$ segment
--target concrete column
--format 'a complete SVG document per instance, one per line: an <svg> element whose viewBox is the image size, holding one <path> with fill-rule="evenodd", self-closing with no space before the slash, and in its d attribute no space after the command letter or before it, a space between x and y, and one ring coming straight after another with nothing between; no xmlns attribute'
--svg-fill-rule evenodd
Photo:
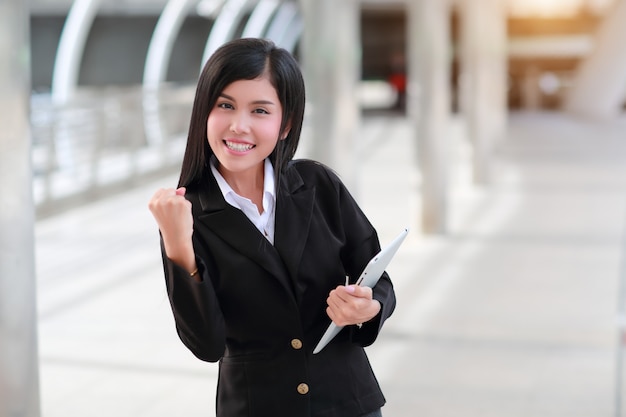
<svg viewBox="0 0 626 417"><path fill-rule="evenodd" d="M30 150L29 115L30 79L29 12L28 2L21 0L3 0L0 4L0 94L0 188L2 192L2 203L0 207L0 417L39 417L38 353L37 348L34 255L34 207L32 193L32 172Z"/></svg>
<svg viewBox="0 0 626 417"><path fill-rule="evenodd" d="M360 117L360 112L357 93L357 84L360 79L361 50L360 41L360 6L358 0L301 0L301 8L304 20L304 27L301 45L301 56L307 89L307 118L306 123L309 128L307 139L308 156L329 165L339 173L348 187L356 193L355 139Z"/></svg>
<svg viewBox="0 0 626 417"><path fill-rule="evenodd" d="M539 86L540 72L538 66L534 64L530 64L524 71L521 88L521 102L523 110L532 111L537 111L541 109L542 105L542 93Z"/></svg>
<svg viewBox="0 0 626 417"><path fill-rule="evenodd" d="M424 233L445 233L447 224L448 200L448 125L450 117L451 100L450 87L451 45L450 32L450 3L446 0L421 0L407 2L408 28L408 75L407 107L408 113L416 128L416 134L419 170L421 175L422 213L421 223Z"/></svg>
<svg viewBox="0 0 626 417"><path fill-rule="evenodd" d="M462 56L461 64L465 86L463 101L464 114L467 121L468 134L473 147L473 172L474 182L478 184L488 184L491 178L494 146L503 138L505 132L508 108L507 101L507 12L504 0L465 0L460 3L461 20Z"/></svg>
<svg viewBox="0 0 626 417"><path fill-rule="evenodd" d="M623 45L626 38L626 0L616 0L613 8L609 10L596 35L593 52L581 64L572 84L572 89L566 98L564 108L570 113L589 117L602 119L615 117L623 111L622 107L626 99L626 50Z"/></svg>

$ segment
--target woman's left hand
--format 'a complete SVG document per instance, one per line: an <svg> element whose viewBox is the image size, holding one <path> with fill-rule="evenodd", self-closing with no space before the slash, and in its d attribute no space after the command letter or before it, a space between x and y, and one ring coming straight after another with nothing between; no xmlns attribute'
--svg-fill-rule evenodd
<svg viewBox="0 0 626 417"><path fill-rule="evenodd" d="M336 325L341 326L364 323L372 319L378 314L381 309L380 303L372 298L372 289L368 287L363 287L355 285L339 286L330 292L327 302L328 306L326 310L327 314Z"/></svg>

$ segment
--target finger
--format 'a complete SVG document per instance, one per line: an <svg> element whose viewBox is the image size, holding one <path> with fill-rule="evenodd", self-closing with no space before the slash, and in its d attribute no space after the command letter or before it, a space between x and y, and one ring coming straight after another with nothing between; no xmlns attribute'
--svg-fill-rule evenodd
<svg viewBox="0 0 626 417"><path fill-rule="evenodd" d="M191 204L183 195L178 195L176 190L170 188L158 190L149 202L148 207L156 219L160 226L164 226L163 221L171 220L171 215L176 217L180 214L183 214L187 212L191 213Z"/></svg>
<svg viewBox="0 0 626 417"><path fill-rule="evenodd" d="M153 213L156 208L157 204L160 200L162 196L162 195L167 191L162 188L160 188L153 194L148 203L149 208Z"/></svg>
<svg viewBox="0 0 626 417"><path fill-rule="evenodd" d="M183 196L184 196L186 192L186 188L185 187L181 187L177 189L176 190L176 195Z"/></svg>
<svg viewBox="0 0 626 417"><path fill-rule="evenodd" d="M328 306L334 310L337 311L341 310L344 306L345 306L346 302L345 300L341 299L337 291L335 291L330 294L326 301Z"/></svg>
<svg viewBox="0 0 626 417"><path fill-rule="evenodd" d="M349 286L339 286L332 292L333 296L342 302L342 304L355 302L355 290L353 285ZM361 297L356 297L359 298Z"/></svg>
<svg viewBox="0 0 626 417"><path fill-rule="evenodd" d="M175 194L175 190L170 188L159 188L153 195L150 200L151 202L160 200L162 197L166 196L170 196Z"/></svg>
<svg viewBox="0 0 626 417"><path fill-rule="evenodd" d="M348 324L349 324L349 322L346 318L346 316L340 311L338 311L330 307L327 307L326 312L328 316L331 320L333 322L337 325L340 326L344 326Z"/></svg>
<svg viewBox="0 0 626 417"><path fill-rule="evenodd" d="M344 287L344 291L343 292L352 296L360 298L372 299L372 289L368 287L356 285L349 285L351 286Z"/></svg>
<svg viewBox="0 0 626 417"><path fill-rule="evenodd" d="M330 307L327 307L326 310L326 312L329 318L337 325L339 320L334 310Z"/></svg>

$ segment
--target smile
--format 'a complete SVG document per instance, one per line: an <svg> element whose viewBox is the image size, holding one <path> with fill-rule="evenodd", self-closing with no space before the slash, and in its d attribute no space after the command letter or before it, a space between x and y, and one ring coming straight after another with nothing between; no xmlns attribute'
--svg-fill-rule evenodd
<svg viewBox="0 0 626 417"><path fill-rule="evenodd" d="M236 152L245 152L250 150L254 148L256 146L251 144L240 143L228 141L224 141L225 145L231 150L235 151Z"/></svg>

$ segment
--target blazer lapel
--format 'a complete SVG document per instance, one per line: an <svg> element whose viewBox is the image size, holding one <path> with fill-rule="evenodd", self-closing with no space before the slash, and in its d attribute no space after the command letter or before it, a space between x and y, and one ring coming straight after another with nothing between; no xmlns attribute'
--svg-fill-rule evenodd
<svg viewBox="0 0 626 417"><path fill-rule="evenodd" d="M291 281L279 254L269 241L264 237L242 211L233 207L226 202L213 176L210 175L203 190L199 193L199 200L203 213L198 216L198 220L205 224L209 229L230 245L236 248L244 255L265 269L282 283L292 294L294 293Z"/></svg>
<svg viewBox="0 0 626 417"><path fill-rule="evenodd" d="M285 170L281 183L281 189L279 193L276 208L275 237L275 246L282 258L292 279L296 279L305 244L308 238L312 215L315 192L315 188L306 188L304 182L295 168ZM293 287L298 288L295 281ZM296 297L300 298L297 292Z"/></svg>

